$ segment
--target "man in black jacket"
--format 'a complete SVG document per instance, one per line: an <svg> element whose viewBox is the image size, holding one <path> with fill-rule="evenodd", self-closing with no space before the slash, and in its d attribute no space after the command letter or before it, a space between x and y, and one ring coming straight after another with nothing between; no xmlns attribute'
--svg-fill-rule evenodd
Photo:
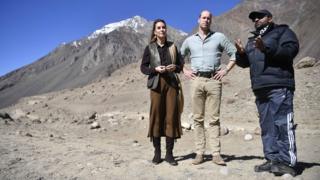
<svg viewBox="0 0 320 180"><path fill-rule="evenodd" d="M267 10L254 11L249 14L249 18L254 22L255 30L252 37L249 38L245 49L239 38L235 43L237 49L236 58L236 64L243 68L250 67L250 73L252 89L256 97L256 103L259 115L264 155L267 161L260 165L255 166L254 171L259 172L266 171L274 173L276 175L282 175L288 173L295 177L296 173L294 168L297 162L295 136L295 127L293 119L293 98L295 87L294 77L293 60L299 50L299 43L295 34L287 25L278 25L273 23L272 18L272 14Z"/></svg>

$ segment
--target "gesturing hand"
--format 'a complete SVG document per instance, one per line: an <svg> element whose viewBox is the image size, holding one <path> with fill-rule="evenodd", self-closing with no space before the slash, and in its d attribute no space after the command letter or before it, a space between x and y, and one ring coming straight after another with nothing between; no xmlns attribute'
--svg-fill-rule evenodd
<svg viewBox="0 0 320 180"><path fill-rule="evenodd" d="M235 42L235 47L236 47L239 54L244 54L245 52L245 50L240 39L237 39Z"/></svg>
<svg viewBox="0 0 320 180"><path fill-rule="evenodd" d="M165 66L157 66L155 69L156 71L160 73L164 73L166 70Z"/></svg>
<svg viewBox="0 0 320 180"><path fill-rule="evenodd" d="M255 47L259 49L260 51L264 52L265 51L265 47L262 39L261 36L256 37L258 38L255 38L254 44L255 42Z"/></svg>

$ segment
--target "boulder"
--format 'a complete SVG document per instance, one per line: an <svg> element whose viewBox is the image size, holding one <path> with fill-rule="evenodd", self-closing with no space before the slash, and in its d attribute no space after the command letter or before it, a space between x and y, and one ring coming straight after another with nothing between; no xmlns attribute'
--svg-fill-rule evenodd
<svg viewBox="0 0 320 180"><path fill-rule="evenodd" d="M305 57L298 61L295 65L296 68L298 69L312 67L317 63L317 60L315 58L311 57L307 57L309 56Z"/></svg>

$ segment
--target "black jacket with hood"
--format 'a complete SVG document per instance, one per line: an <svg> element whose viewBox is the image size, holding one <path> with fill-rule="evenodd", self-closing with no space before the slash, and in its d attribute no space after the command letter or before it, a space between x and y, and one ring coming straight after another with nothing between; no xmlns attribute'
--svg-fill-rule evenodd
<svg viewBox="0 0 320 180"><path fill-rule="evenodd" d="M265 49L263 52L255 47L254 40L256 37L260 35L258 32L251 32L255 35L248 39L248 42L245 48L245 54L240 55L238 52L236 55L236 64L243 68L250 67L250 74L252 87L253 91L264 88L281 87L286 87L290 88L294 90L295 88L294 76L293 61L294 57L298 54L299 48L299 43L297 38L294 32L286 25L277 25L272 23L268 27L265 32L261 36Z"/></svg>

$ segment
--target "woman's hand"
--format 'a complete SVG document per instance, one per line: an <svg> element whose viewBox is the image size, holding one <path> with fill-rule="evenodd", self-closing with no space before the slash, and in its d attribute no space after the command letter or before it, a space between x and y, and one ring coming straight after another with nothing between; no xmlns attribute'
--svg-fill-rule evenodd
<svg viewBox="0 0 320 180"><path fill-rule="evenodd" d="M166 67L164 66L158 66L155 68L156 72L160 73L164 73L166 71Z"/></svg>
<svg viewBox="0 0 320 180"><path fill-rule="evenodd" d="M171 64L165 67L165 68L168 72L172 72L176 70L176 65L175 64Z"/></svg>

